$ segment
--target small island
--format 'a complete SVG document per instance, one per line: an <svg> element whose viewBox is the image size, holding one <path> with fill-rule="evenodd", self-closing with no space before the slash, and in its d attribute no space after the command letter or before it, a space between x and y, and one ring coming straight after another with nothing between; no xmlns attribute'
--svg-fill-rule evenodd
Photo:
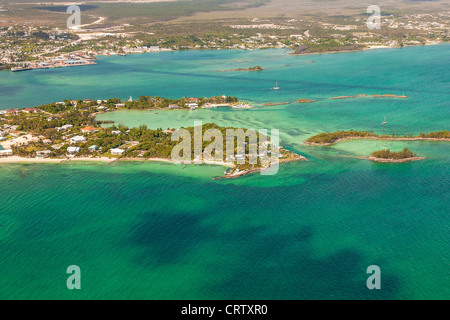
<svg viewBox="0 0 450 320"><path fill-rule="evenodd" d="M405 147L401 151L395 152L397 151L392 151L388 149L384 149L372 152L370 157L356 157L359 159L364 159L376 162L388 162L399 163L403 162L416 161L421 160L426 158L424 157L419 157L413 152Z"/></svg>
<svg viewBox="0 0 450 320"><path fill-rule="evenodd" d="M378 98L398 98L407 99L408 97L409 96L401 95L388 94L380 95L376 94L371 97Z"/></svg>
<svg viewBox="0 0 450 320"><path fill-rule="evenodd" d="M331 100L340 99L348 99L353 98L364 97L368 96L365 94L358 94L360 95L344 96L340 96L328 98Z"/></svg>
<svg viewBox="0 0 450 320"><path fill-rule="evenodd" d="M257 65L258 66L254 66L247 68L240 68L225 70L217 70L220 71L262 71L265 69L261 66Z"/></svg>
<svg viewBox="0 0 450 320"><path fill-rule="evenodd" d="M299 99L295 102L298 103L310 103L315 102L318 100L313 100L302 98L300 99Z"/></svg>
<svg viewBox="0 0 450 320"><path fill-rule="evenodd" d="M279 103L264 103L263 106L271 106L284 105L292 103L290 102L281 102Z"/></svg>

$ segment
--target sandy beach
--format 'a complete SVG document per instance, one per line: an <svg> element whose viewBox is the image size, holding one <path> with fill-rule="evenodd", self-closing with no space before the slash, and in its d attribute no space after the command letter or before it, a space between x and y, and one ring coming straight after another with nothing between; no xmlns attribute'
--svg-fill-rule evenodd
<svg viewBox="0 0 450 320"><path fill-rule="evenodd" d="M15 156L11 156L7 157L0 157L0 164L5 163L59 163L71 161L83 161L108 162L112 162L116 160L118 159L112 159L104 157L100 158L78 157L80 158L62 158L58 159L52 158L30 158Z"/></svg>
<svg viewBox="0 0 450 320"><path fill-rule="evenodd" d="M58 159L52 158L30 158L15 156L10 156L6 157L0 157L0 164L5 163L52 163L75 162L79 161L88 162L105 162L107 163L127 161L154 162L163 162L175 164L171 159L157 158L118 158L96 157L81 157L59 158ZM223 162L203 160L201 164L213 165L217 165L229 167L233 167L234 165L229 163ZM184 164L195 164L191 161L189 161Z"/></svg>

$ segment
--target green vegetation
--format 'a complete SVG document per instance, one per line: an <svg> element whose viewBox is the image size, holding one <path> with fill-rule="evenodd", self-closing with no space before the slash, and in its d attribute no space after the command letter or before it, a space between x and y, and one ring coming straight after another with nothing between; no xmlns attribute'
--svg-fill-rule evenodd
<svg viewBox="0 0 450 320"><path fill-rule="evenodd" d="M372 132L349 130L351 131L339 131L331 133L321 133L317 135L311 137L305 141L309 143L324 144L330 144L335 142L340 139L350 138L354 138L359 137L359 138L368 137L378 137L377 135Z"/></svg>
<svg viewBox="0 0 450 320"><path fill-rule="evenodd" d="M12 66L10 64L6 64L0 63L0 70L7 70L11 69Z"/></svg>
<svg viewBox="0 0 450 320"><path fill-rule="evenodd" d="M396 134L388 135L378 135L371 132L349 130L351 131L340 131L329 133L322 133L313 136L307 139L305 143L317 144L321 144L326 145L331 144L341 139L358 138L373 138L390 140L413 139L450 139L450 131L441 131L426 133L422 133L416 136L409 134L400 135Z"/></svg>
<svg viewBox="0 0 450 320"><path fill-rule="evenodd" d="M372 152L371 155L372 157L384 159L391 159L398 160L411 158L416 157L416 153L414 153L410 150L406 148L403 148L402 151L397 152L393 151L388 150L390 149L385 149Z"/></svg>
<svg viewBox="0 0 450 320"><path fill-rule="evenodd" d="M419 134L418 137L425 138L442 139L450 139L450 131L436 131L438 132L423 133Z"/></svg>

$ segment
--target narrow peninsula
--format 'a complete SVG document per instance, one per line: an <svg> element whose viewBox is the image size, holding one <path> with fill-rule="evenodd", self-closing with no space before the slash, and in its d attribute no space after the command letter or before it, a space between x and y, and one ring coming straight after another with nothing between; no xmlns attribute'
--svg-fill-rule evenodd
<svg viewBox="0 0 450 320"><path fill-rule="evenodd" d="M286 148L273 144L268 136L263 136L259 132L242 128L221 127L213 123L203 124L199 135L196 127L181 128L177 133L174 128L162 129L150 129L143 125L132 128L112 123L110 127L100 126L105 122L95 120L96 113L124 109L144 110L162 108L170 110L172 104L181 109L190 109L189 103L200 105L215 103L230 103L237 102L236 98L224 96L198 99L188 98L174 100L157 97L148 97L144 96L135 101L131 100L124 103L119 99L97 100L71 100L39 106L35 108L11 109L2 112L0 119L0 163L86 161L160 161L180 163L199 163L225 166L229 168L224 174L223 178L234 178L268 169L275 164L294 161L306 160L306 158ZM201 150L194 145L200 135ZM205 143L213 138L213 143ZM171 159L175 153L177 159ZM179 150L182 141L183 148ZM182 131L184 135L178 135Z"/></svg>

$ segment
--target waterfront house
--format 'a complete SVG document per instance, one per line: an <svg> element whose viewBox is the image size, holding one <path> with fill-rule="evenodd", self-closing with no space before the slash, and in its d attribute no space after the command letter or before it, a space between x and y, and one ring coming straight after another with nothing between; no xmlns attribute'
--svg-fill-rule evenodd
<svg viewBox="0 0 450 320"><path fill-rule="evenodd" d="M113 155L121 155L126 151L123 149L116 148L114 149L110 149L110 153Z"/></svg>
<svg viewBox="0 0 450 320"><path fill-rule="evenodd" d="M72 106L76 107L77 105L77 100L72 100L68 101L72 104Z"/></svg>
<svg viewBox="0 0 450 320"><path fill-rule="evenodd" d="M187 106L192 110L198 107L198 104L196 103L189 103Z"/></svg>
<svg viewBox="0 0 450 320"><path fill-rule="evenodd" d="M115 107L118 108L124 108L125 106L125 104L123 103L122 103L115 104Z"/></svg>
<svg viewBox="0 0 450 320"><path fill-rule="evenodd" d="M24 111L22 112L29 113L37 113L39 110L35 108L26 108L22 110Z"/></svg>
<svg viewBox="0 0 450 320"><path fill-rule="evenodd" d="M13 154L13 153L12 149L6 149L4 150L0 150L0 156L12 156Z"/></svg>
<svg viewBox="0 0 450 320"><path fill-rule="evenodd" d="M70 138L70 142L73 143L82 143L86 142L86 138L82 136L77 136Z"/></svg>
<svg viewBox="0 0 450 320"><path fill-rule="evenodd" d="M18 114L19 110L20 109L7 109L6 112L8 114L14 114L14 115Z"/></svg>
<svg viewBox="0 0 450 320"><path fill-rule="evenodd" d="M91 146L87 149L91 152L93 152L97 150L97 145L93 145Z"/></svg>
<svg viewBox="0 0 450 320"><path fill-rule="evenodd" d="M121 134L121 131L119 130L114 130L112 131L111 132L111 133L117 135Z"/></svg>
<svg viewBox="0 0 450 320"><path fill-rule="evenodd" d="M76 153L81 151L81 148L79 147L68 147L67 150L68 153Z"/></svg>
<svg viewBox="0 0 450 320"><path fill-rule="evenodd" d="M98 131L97 129L90 126L88 126L86 127L81 129L81 132L84 133L94 133Z"/></svg>
<svg viewBox="0 0 450 320"><path fill-rule="evenodd" d="M170 104L169 107L169 109L177 109L180 107L178 105L174 104Z"/></svg>

